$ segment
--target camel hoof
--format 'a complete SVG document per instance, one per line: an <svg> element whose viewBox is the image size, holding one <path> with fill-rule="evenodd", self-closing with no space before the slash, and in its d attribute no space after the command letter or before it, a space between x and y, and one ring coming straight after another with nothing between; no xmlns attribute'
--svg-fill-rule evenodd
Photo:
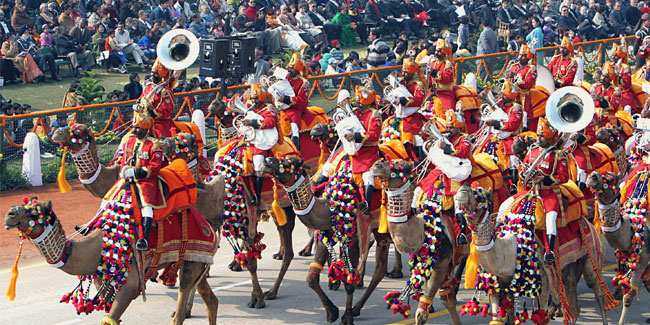
<svg viewBox="0 0 650 325"><path fill-rule="evenodd" d="M341 282L339 281L333 282L335 283L328 282L328 289L331 291L337 291L339 288L341 284Z"/></svg>
<svg viewBox="0 0 650 325"><path fill-rule="evenodd" d="M331 305L333 306L328 306L328 308L326 308L327 315L326 316L326 321L329 323L333 323L338 319L339 315L339 308L335 306Z"/></svg>
<svg viewBox="0 0 650 325"><path fill-rule="evenodd" d="M386 274L387 277L392 278L397 278L395 279L403 278L404 276L401 270L394 270Z"/></svg>
<svg viewBox="0 0 650 325"><path fill-rule="evenodd" d="M188 310L186 313L185 319L187 319L191 317L191 310ZM176 311L172 312L171 317L172 318L176 317L175 316L175 312Z"/></svg>
<svg viewBox="0 0 650 325"><path fill-rule="evenodd" d="M361 307L355 306L354 308L353 306L352 313L354 317L360 316L360 313Z"/></svg>
<svg viewBox="0 0 650 325"><path fill-rule="evenodd" d="M264 299L267 300L272 300L276 299L277 295L277 292L274 292L270 290L264 293Z"/></svg>
<svg viewBox="0 0 650 325"><path fill-rule="evenodd" d="M614 291L613 295L616 300L622 300L623 298L623 291L622 286L618 286Z"/></svg>
<svg viewBox="0 0 650 325"><path fill-rule="evenodd" d="M360 280L358 284L356 284L356 288L363 288L364 286L364 282L363 278L360 278Z"/></svg>
<svg viewBox="0 0 650 325"><path fill-rule="evenodd" d="M228 267L231 271L235 272L239 272L242 271L242 268L239 262L233 260L229 265Z"/></svg>
<svg viewBox="0 0 650 325"><path fill-rule="evenodd" d="M246 305L250 308L260 309L265 308L265 303L263 299L257 298L254 296L252 296L250 302Z"/></svg>
<svg viewBox="0 0 650 325"><path fill-rule="evenodd" d="M276 260L282 260L283 258L283 254L279 253L276 253L272 255L272 258Z"/></svg>
<svg viewBox="0 0 650 325"><path fill-rule="evenodd" d="M304 257L309 257L314 255L312 253L311 250L308 250L304 249L300 251L299 251L298 255Z"/></svg>
<svg viewBox="0 0 650 325"><path fill-rule="evenodd" d="M347 310L341 319L341 324L344 325L352 325L354 324L353 319L354 318L353 314L351 310Z"/></svg>

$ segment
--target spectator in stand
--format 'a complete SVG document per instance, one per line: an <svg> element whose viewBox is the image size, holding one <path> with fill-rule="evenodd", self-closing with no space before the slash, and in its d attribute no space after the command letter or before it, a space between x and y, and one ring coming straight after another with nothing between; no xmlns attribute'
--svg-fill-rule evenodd
<svg viewBox="0 0 650 325"><path fill-rule="evenodd" d="M14 68L19 72L23 83L28 83L35 82L39 80L44 80L43 72L41 71L31 55L27 52L22 52L16 40L16 38L13 34L9 34L6 40L2 44L1 52L4 57L13 61Z"/></svg>
<svg viewBox="0 0 650 325"><path fill-rule="evenodd" d="M158 0L158 5L152 10L150 15L152 20L154 21L158 21L163 20L169 23L171 22L171 18L168 10L167 9L169 4L168 1L164 0Z"/></svg>
<svg viewBox="0 0 650 325"><path fill-rule="evenodd" d="M643 13L641 11L638 7L639 3L638 4L638 0L631 0L629 1L630 5L625 8L623 12L627 22L632 28L636 28L636 26L638 26L641 17Z"/></svg>
<svg viewBox="0 0 650 325"><path fill-rule="evenodd" d="M354 46L357 44L356 39L356 34L351 25L351 19L347 12L347 9L342 5L340 11L330 20L334 24L338 24L342 26L342 36L340 42L345 46Z"/></svg>
<svg viewBox="0 0 650 325"><path fill-rule="evenodd" d="M14 34L15 30L10 26L12 25L5 20L5 15L1 10L0 12L0 37L2 37L2 39L6 39L9 34Z"/></svg>
<svg viewBox="0 0 650 325"><path fill-rule="evenodd" d="M340 43L338 40L334 40L333 42L332 40L332 47L333 47L330 52L330 53L334 59L335 58L338 61L343 61L344 56L344 52L341 48L341 44Z"/></svg>
<svg viewBox="0 0 650 325"><path fill-rule="evenodd" d="M147 11L141 10L138 13L138 18L137 22L138 26L138 29L140 32L142 36L146 30L151 30L153 27L153 23L149 20Z"/></svg>
<svg viewBox="0 0 650 325"><path fill-rule="evenodd" d="M46 24L40 29L42 29L42 33L40 35L40 46L41 48L46 47L50 47L50 49L53 45L52 39L52 35L50 31L50 27Z"/></svg>
<svg viewBox="0 0 650 325"><path fill-rule="evenodd" d="M309 9L308 14L312 22L317 26L321 26L326 34L326 38L330 41L335 40L340 40L342 33L342 29L341 25L333 24L318 12L318 5L314 0L309 3Z"/></svg>
<svg viewBox="0 0 650 325"><path fill-rule="evenodd" d="M87 72L92 70L92 68L95 64L95 58L92 52L87 47L88 43L78 43L73 37L66 34L66 30L64 26L58 26L56 29L56 36L54 40L56 46L59 54L67 57L74 68L74 73L76 78L80 78L81 74L79 70L80 67ZM79 61L84 61L82 66Z"/></svg>
<svg viewBox="0 0 650 325"><path fill-rule="evenodd" d="M204 23L200 15L200 14L197 13L192 15L192 22L190 23L189 30L198 38L208 38L210 35L208 31L208 28Z"/></svg>
<svg viewBox="0 0 650 325"><path fill-rule="evenodd" d="M100 25L95 26L95 32L92 37L91 40L92 46L91 50L96 56L100 54L101 52L105 50L104 46L106 38L104 26L100 24Z"/></svg>
<svg viewBox="0 0 650 325"><path fill-rule="evenodd" d="M88 27L87 20L84 18L80 17L75 20L75 27L70 30L69 34L78 44L87 45L91 44L92 38L92 32ZM89 48L91 46L86 46Z"/></svg>
<svg viewBox="0 0 650 325"><path fill-rule="evenodd" d="M155 60L157 56L156 49L151 40L153 34L153 30L146 30L145 35L141 37L137 44L139 48L143 51L144 55L151 60Z"/></svg>
<svg viewBox="0 0 650 325"><path fill-rule="evenodd" d="M187 20L191 20L192 15L193 15L191 7L189 2L185 0L178 0L174 6L174 8L178 13L183 15L186 19Z"/></svg>
<svg viewBox="0 0 650 325"><path fill-rule="evenodd" d="M140 82L140 77L138 73L136 72L132 72L129 77L129 83L125 85L123 89L125 93L129 94L128 95L128 99L130 100L134 99L138 99L142 93L143 89L143 88Z"/></svg>
<svg viewBox="0 0 650 325"><path fill-rule="evenodd" d="M126 54L132 54L136 62L140 66L141 70L145 68L144 63L150 63L153 61L148 58L144 56L144 52L131 40L129 32L125 28L124 23L118 23L117 30L116 28L114 41L116 46Z"/></svg>
<svg viewBox="0 0 650 325"><path fill-rule="evenodd" d="M31 25L31 22L29 14L25 5L20 2L14 7L13 13L11 17L11 25L14 30L18 30L21 27L25 25Z"/></svg>
<svg viewBox="0 0 650 325"><path fill-rule="evenodd" d="M469 20L468 16L463 16L459 17L459 19L460 25L459 23L458 31L457 44L459 49L466 48L469 46L469 35L470 37L468 22L469 24Z"/></svg>
<svg viewBox="0 0 650 325"><path fill-rule="evenodd" d="M487 21L483 21L482 24L483 30L480 35L478 40L477 47L477 55L483 55L495 53L499 51L498 46L497 34L495 32Z"/></svg>
<svg viewBox="0 0 650 325"><path fill-rule="evenodd" d="M42 3L40 6L40 11L39 15L35 18L35 22L34 23L37 28L38 29L42 29L43 25L47 24L51 27L56 25L57 23L54 16L51 13L46 3Z"/></svg>
<svg viewBox="0 0 650 325"><path fill-rule="evenodd" d="M614 5L613 9L609 16L609 21L612 27L614 33L617 35L621 34L630 35L632 34L632 28L628 23L622 10L622 3L618 0Z"/></svg>
<svg viewBox="0 0 650 325"><path fill-rule="evenodd" d="M311 19L307 11L307 5L303 3L299 5L298 12L295 16L295 18L298 22L298 28L308 32L314 40L316 44L326 43L327 39L326 34L323 32L322 27L316 26ZM317 47L318 45L313 46Z"/></svg>
<svg viewBox="0 0 650 325"><path fill-rule="evenodd" d="M186 18L183 16L179 15L176 20L174 25L173 25L171 29L186 29L187 25L186 22Z"/></svg>
<svg viewBox="0 0 650 325"><path fill-rule="evenodd" d="M115 30L109 30L108 35L105 41L105 50L109 52L109 57L108 62L110 71L113 72L125 74L129 72L126 67L127 60L124 51L117 44L115 37ZM119 67L115 65L116 62L115 57L120 63Z"/></svg>
<svg viewBox="0 0 650 325"><path fill-rule="evenodd" d="M535 51L539 48L544 47L544 34L542 30L542 25L541 21L539 17L533 17L532 21L533 29L526 37L527 44L532 49L530 50ZM538 59L537 63L543 64L543 51L537 52Z"/></svg>
<svg viewBox="0 0 650 325"><path fill-rule="evenodd" d="M59 25L66 27L66 30L71 30L75 25L74 21L72 17L73 7L70 5L65 5L61 8L63 9L61 14L59 15L58 19Z"/></svg>
<svg viewBox="0 0 650 325"><path fill-rule="evenodd" d="M200 16L206 26L211 26L215 23L215 19L213 14L211 10L210 9L209 5L202 3L200 6Z"/></svg>
<svg viewBox="0 0 650 325"><path fill-rule="evenodd" d="M388 53L390 52L390 48L388 46L381 38L381 32L378 30L372 30L369 35L370 45L368 46L367 63L368 69L376 68L384 66L386 64Z"/></svg>
<svg viewBox="0 0 650 325"><path fill-rule="evenodd" d="M255 54L257 58L255 65L255 72L253 80L253 83L259 83L261 77L270 75L270 70L272 66L271 56L265 55L263 49L259 48L255 48Z"/></svg>
<svg viewBox="0 0 650 325"><path fill-rule="evenodd" d="M560 8L560 10L561 16L559 17L558 22L558 27L562 29L564 31L574 30L574 32L577 28L577 23L574 19L569 13L570 11L568 6L564 5Z"/></svg>
<svg viewBox="0 0 650 325"><path fill-rule="evenodd" d="M57 75L57 71L54 57L51 53L44 54L40 53L34 40L31 36L31 32L27 25L23 25L19 30L19 37L16 41L18 48L21 52L29 53L37 63L40 70L45 71L49 69L52 79L57 81L61 81L61 78ZM47 82L44 78L43 81Z"/></svg>
<svg viewBox="0 0 650 325"><path fill-rule="evenodd" d="M140 2L136 1L132 1L128 2L125 0L120 0L120 2L118 14L120 21L124 21L128 18L137 18L140 5Z"/></svg>
<svg viewBox="0 0 650 325"><path fill-rule="evenodd" d="M641 67L645 64L647 59L643 56L637 54L646 37L650 36L650 13L643 13L641 20L641 24L635 34L635 40L633 50L633 54L638 56L637 57L635 71Z"/></svg>

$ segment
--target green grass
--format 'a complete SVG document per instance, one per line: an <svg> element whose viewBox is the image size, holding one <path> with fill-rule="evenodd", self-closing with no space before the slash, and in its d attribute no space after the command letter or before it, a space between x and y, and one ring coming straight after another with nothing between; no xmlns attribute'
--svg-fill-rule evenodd
<svg viewBox="0 0 650 325"><path fill-rule="evenodd" d="M34 111L41 111L61 108L63 99L73 79L69 71L66 67L62 67L60 75L64 80L59 82L30 84L24 84L20 83L9 85L5 85L0 91L6 100L12 99L12 102L31 105ZM129 82L128 74L107 73L104 68L97 68L94 70L97 74L95 78L100 79L107 93L116 90L122 90L124 86ZM362 57L365 56L365 46L360 45L343 49L346 55L353 50L357 51ZM187 79L198 76L198 65L196 64L187 69ZM312 105L322 106L327 102L318 96L313 99ZM150 71L141 71L137 68L131 68L130 71L138 71L142 80ZM279 55L275 55L274 59L279 58ZM328 93L329 96L333 95ZM49 73L47 75L49 79Z"/></svg>

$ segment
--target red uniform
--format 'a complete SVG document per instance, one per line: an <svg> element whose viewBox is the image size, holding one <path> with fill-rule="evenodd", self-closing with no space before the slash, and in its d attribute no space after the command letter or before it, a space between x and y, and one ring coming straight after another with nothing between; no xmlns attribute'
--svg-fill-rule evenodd
<svg viewBox="0 0 650 325"><path fill-rule="evenodd" d="M554 150L543 158L541 162L537 165L536 170L542 175L547 176L546 181L541 184L539 191L539 195L543 203L546 214L551 211L560 213L561 196L559 186L569 180L569 171L567 159L560 150ZM529 151L524 159L524 165L533 163L545 149L538 147L534 147Z"/></svg>
<svg viewBox="0 0 650 325"><path fill-rule="evenodd" d="M176 133L174 123L172 119L172 115L174 112L174 107L175 101L172 90L169 86L165 86L154 95L152 99L152 107L153 109L151 113L154 120L154 129L156 137L159 138L162 136L171 137ZM144 88L141 97L142 98L148 95L154 89L155 85L154 83L148 83Z"/></svg>
<svg viewBox="0 0 650 325"><path fill-rule="evenodd" d="M265 104L264 106L258 107L254 109L254 112L258 114L264 118L261 120L257 120L253 122L253 127L256 129L268 129L275 128L277 124L277 118L275 114L275 108L270 104ZM270 149L264 150L257 148L254 144L250 143L252 155L262 155L266 157L273 157L272 153Z"/></svg>
<svg viewBox="0 0 650 325"><path fill-rule="evenodd" d="M520 94L518 102L523 106L528 118L528 130L535 130L537 126L529 123L533 121L532 102L530 92L531 88L535 87L537 75L536 65L530 64L522 67L521 65L517 64L512 66L510 70L513 74L512 80L518 79L521 81L517 85L519 89L519 94Z"/></svg>
<svg viewBox="0 0 650 325"><path fill-rule="evenodd" d="M421 82L417 81L412 81L407 84L403 81L402 83L408 90L413 96L407 105L407 107L419 107L422 105L425 95L424 87Z"/></svg>
<svg viewBox="0 0 650 325"><path fill-rule="evenodd" d="M600 154L595 151L591 151L588 147L596 143L596 128L595 121L592 121L586 128L578 132L579 137L584 137L584 141L581 143L577 143L572 153L578 167L586 172L587 176L598 167L594 164L600 160Z"/></svg>
<svg viewBox="0 0 650 325"><path fill-rule="evenodd" d="M290 123L294 123L300 127L303 113L305 112L308 104L308 91L305 87L307 80L300 74L292 78L293 77L288 76L288 80L292 87L294 91L295 96L291 98L287 104L291 106L283 111L287 114L289 119Z"/></svg>
<svg viewBox="0 0 650 325"><path fill-rule="evenodd" d="M356 110L353 112L357 117L366 131L361 134L355 135L355 142L362 143L362 146L355 155L350 157L352 165L352 173L359 174L369 171L371 166L379 159L379 154L378 143L381 130L381 117L380 112L372 109L368 109L364 111Z"/></svg>
<svg viewBox="0 0 650 325"><path fill-rule="evenodd" d="M504 151L506 155L515 155L511 148L515 138L523 126L524 120L523 113L523 109L521 105L515 102L511 102L501 108L508 114L509 118L506 122L501 122L500 131L511 132L513 133L506 138L501 140L504 144Z"/></svg>
<svg viewBox="0 0 650 325"><path fill-rule="evenodd" d="M437 59L431 62L430 67L438 72L435 76L431 75L429 82L434 88L434 89L442 103L445 111L449 109L455 109L455 102L456 104L455 95L453 90L454 78L454 66L452 62L448 60L440 61Z"/></svg>
<svg viewBox="0 0 650 325"><path fill-rule="evenodd" d="M134 167L135 183L139 193L142 206L151 206L154 208L164 207L165 201L162 195L161 189L158 178L158 175L163 163L163 154L158 141L155 137L148 136L143 139L139 139L134 135L130 135L122 143L120 149L123 153L118 162L122 169L129 167Z"/></svg>
<svg viewBox="0 0 650 325"><path fill-rule="evenodd" d="M616 81L614 84L618 86L621 91L621 100L620 107L630 106L632 110L632 114L636 113L640 113L641 106L633 92L632 88L631 73L631 67L627 64L624 63L617 65L616 70L617 76Z"/></svg>
<svg viewBox="0 0 650 325"><path fill-rule="evenodd" d="M565 86L572 86L577 70L577 65L575 61L572 57L564 57L559 54L553 57L549 63L548 67L551 72L556 83L559 83L560 87Z"/></svg>
<svg viewBox="0 0 650 325"><path fill-rule="evenodd" d="M592 92L592 96L598 96L606 100L607 100L608 106L607 108L601 108L598 114L597 121L599 125L604 126L608 124L608 123L613 126L618 126L618 121L614 114L619 110L621 101L621 93L619 89L611 85L605 89L605 86L601 84L598 84L593 87ZM600 101L594 101L596 107L601 107Z"/></svg>
<svg viewBox="0 0 650 325"><path fill-rule="evenodd" d="M460 158L470 159L471 153L471 144L466 134L461 133L455 137L449 140L453 146L452 151L449 155ZM447 196L455 195L457 191L452 186L452 180L450 179L443 173L443 182L445 189L444 195Z"/></svg>

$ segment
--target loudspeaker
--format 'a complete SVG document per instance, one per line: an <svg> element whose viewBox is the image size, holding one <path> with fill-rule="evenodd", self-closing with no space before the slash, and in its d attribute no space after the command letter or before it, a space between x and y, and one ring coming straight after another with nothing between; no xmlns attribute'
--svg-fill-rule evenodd
<svg viewBox="0 0 650 325"><path fill-rule="evenodd" d="M248 37L239 40L241 44L241 51L239 57L239 63L241 67L241 73L246 74L255 73L254 62L255 64L255 55L256 39L252 37ZM234 39L232 45L234 48Z"/></svg>
<svg viewBox="0 0 650 325"><path fill-rule="evenodd" d="M199 70L199 76L218 78L223 78L227 75L226 70L228 63L228 51L230 40L226 39L200 39Z"/></svg>

